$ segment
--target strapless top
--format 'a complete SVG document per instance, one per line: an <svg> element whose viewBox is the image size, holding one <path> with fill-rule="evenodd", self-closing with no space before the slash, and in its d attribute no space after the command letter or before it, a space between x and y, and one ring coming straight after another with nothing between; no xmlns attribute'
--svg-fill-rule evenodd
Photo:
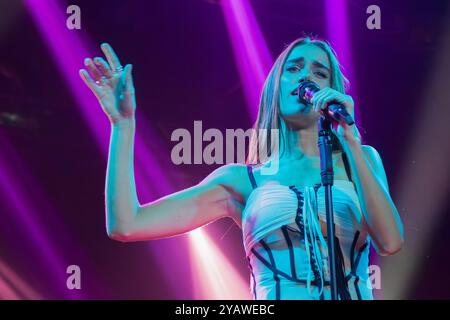
<svg viewBox="0 0 450 320"><path fill-rule="evenodd" d="M281 185L277 182L270 182L260 186L255 186L248 198L242 214L242 227L244 247L251 272L254 299L293 299L324 298L324 288L329 284L328 251L326 237L326 229L322 230L326 226L325 189L320 185L302 187ZM371 288L365 285L368 280L368 272L370 239L368 233L364 231L363 216L358 197L353 182L346 180L335 180L332 189L335 229L347 283L353 279L353 286L349 285L351 298L372 299ZM357 243L362 244L357 251Z"/></svg>

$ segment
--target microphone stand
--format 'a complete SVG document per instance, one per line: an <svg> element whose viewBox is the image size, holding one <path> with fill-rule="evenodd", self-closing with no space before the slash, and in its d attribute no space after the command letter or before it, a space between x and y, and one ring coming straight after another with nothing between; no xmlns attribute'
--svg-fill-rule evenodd
<svg viewBox="0 0 450 320"><path fill-rule="evenodd" d="M332 138L331 121L330 117L322 115L318 121L318 145L320 154L321 182L325 189L326 219L327 224L328 250L330 277L331 299L338 300L337 275L337 265L335 239L335 229L332 196L332 188L334 177L332 158ZM319 91L320 87L315 83L311 81L305 81L302 79L297 89L292 94L298 95L299 100L305 103L310 103L315 93ZM330 116L336 121L343 121L349 125L355 124L352 117L341 104L332 103L326 107L330 110L325 114Z"/></svg>
<svg viewBox="0 0 450 320"><path fill-rule="evenodd" d="M318 144L320 155L321 179L322 185L325 189L326 220L327 224L328 252L330 276L331 300L338 300L337 281L336 270L337 270L335 246L335 229L332 196L332 188L334 177L332 158L332 142L331 121L322 115L318 121Z"/></svg>

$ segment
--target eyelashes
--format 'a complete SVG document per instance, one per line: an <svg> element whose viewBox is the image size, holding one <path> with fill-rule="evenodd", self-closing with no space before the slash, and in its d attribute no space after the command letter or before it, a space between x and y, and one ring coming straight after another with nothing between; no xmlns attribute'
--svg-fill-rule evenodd
<svg viewBox="0 0 450 320"><path fill-rule="evenodd" d="M292 66L285 69L288 70L286 71L293 72L300 71L302 69L298 66ZM324 79L328 77L328 75L320 71L317 71L313 73L318 76L319 76L319 77Z"/></svg>
<svg viewBox="0 0 450 320"><path fill-rule="evenodd" d="M292 71L296 70L298 71L301 69L297 66L291 66L293 67L289 67L285 70Z"/></svg>
<svg viewBox="0 0 450 320"><path fill-rule="evenodd" d="M327 75L321 72L316 72L316 75L317 73L320 77L324 78L327 78Z"/></svg>

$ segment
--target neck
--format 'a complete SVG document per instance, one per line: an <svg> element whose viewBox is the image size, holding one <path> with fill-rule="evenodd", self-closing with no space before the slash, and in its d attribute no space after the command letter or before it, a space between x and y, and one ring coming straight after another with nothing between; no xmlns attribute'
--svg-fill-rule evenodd
<svg viewBox="0 0 450 320"><path fill-rule="evenodd" d="M294 158L298 159L306 157L309 158L315 158L320 156L319 150L317 146L318 138L317 125L312 126L300 129L298 129L287 127L284 121L281 121L281 124L284 130L286 128L287 135L286 136L286 144L292 146L290 153L288 151L286 154L287 158ZM282 148L286 148L283 145Z"/></svg>
<svg viewBox="0 0 450 320"><path fill-rule="evenodd" d="M307 157L314 157L319 156L318 141L318 137L317 126L307 128L297 131L293 137L295 138L293 142L295 142L296 149L300 151L300 153Z"/></svg>

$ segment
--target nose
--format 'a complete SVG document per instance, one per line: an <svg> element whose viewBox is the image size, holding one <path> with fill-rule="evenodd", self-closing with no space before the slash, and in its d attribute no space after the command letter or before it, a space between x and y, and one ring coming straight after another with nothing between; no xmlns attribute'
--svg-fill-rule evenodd
<svg viewBox="0 0 450 320"><path fill-rule="evenodd" d="M307 81L311 81L310 77L309 76L305 76L300 78L298 83L301 84L303 82Z"/></svg>
<svg viewBox="0 0 450 320"><path fill-rule="evenodd" d="M299 82L300 83L306 81L310 81L311 79L311 77L309 69L310 68L304 67L300 75Z"/></svg>

